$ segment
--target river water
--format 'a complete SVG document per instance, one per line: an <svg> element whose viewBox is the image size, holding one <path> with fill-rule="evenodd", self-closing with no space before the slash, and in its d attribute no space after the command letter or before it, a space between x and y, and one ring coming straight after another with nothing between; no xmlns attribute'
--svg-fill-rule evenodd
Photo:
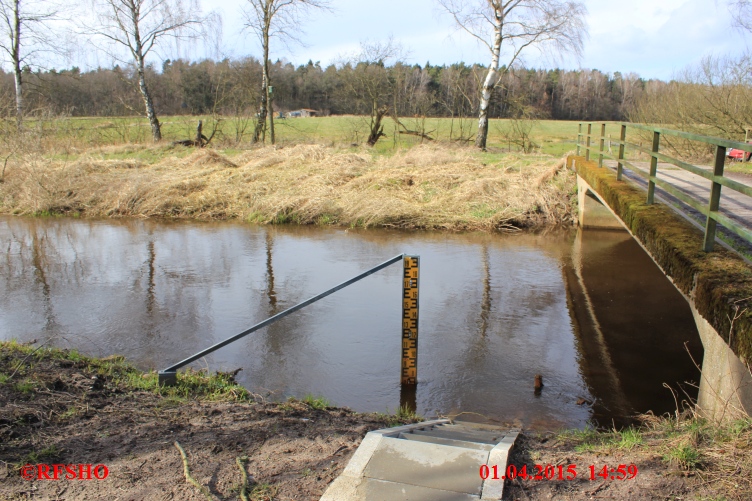
<svg viewBox="0 0 752 501"><path fill-rule="evenodd" d="M0 239L3 255L0 274L0 339L36 340L98 356L121 354L142 369L164 368L400 253L421 256L420 319L417 392L401 393L399 381L401 349L401 265L391 266L191 365L216 370L243 369L236 379L254 392L275 400L310 394L325 396L331 403L361 411L394 411L401 403L413 406L424 416L463 414L465 418L513 423L535 428L582 427L593 420L603 425L626 422L636 412L674 410L673 396L663 385L699 380L687 350L699 361L703 351L687 303L627 233L567 230L503 235L354 230L285 226L252 226L235 223L178 223L138 220L35 219L0 217ZM533 394L534 375L543 375L544 391Z"/></svg>

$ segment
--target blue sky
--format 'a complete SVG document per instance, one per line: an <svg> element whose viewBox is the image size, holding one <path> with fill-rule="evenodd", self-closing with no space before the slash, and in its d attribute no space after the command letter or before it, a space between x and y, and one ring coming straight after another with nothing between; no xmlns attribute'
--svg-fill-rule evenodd
<svg viewBox="0 0 752 501"><path fill-rule="evenodd" d="M584 0L588 10L589 35L582 58L578 61L567 57L554 61L531 52L526 59L527 66L536 67L592 68L608 72L634 72L645 78L670 79L676 72L710 54L736 54L744 50L748 40L733 28L725 0L631 0L621 3L608 0ZM339 57L356 52L361 41L380 41L391 36L407 50L409 63L447 64L458 61L488 63L487 53L472 38L456 29L448 16L440 11L435 0L332 0L333 13L315 13L303 24L305 47L295 47L291 53L279 44L272 47L273 57L285 59L295 64L319 61L324 65L337 61ZM223 15L223 55L234 57L260 54L252 34L241 32L240 0L214 0L210 5Z"/></svg>

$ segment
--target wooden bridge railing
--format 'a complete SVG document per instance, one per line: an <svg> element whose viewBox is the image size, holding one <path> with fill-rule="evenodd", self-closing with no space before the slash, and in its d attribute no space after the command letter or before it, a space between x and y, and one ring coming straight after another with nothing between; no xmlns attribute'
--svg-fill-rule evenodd
<svg viewBox="0 0 752 501"><path fill-rule="evenodd" d="M617 179L621 181L624 165L648 181L647 204L653 204L656 185L675 197L706 216L706 223L703 250L708 252L714 249L717 222L748 242L752 243L752 231L719 212L722 185L751 197L752 187L723 176L727 149L733 148L752 153L752 144L733 141L639 124L623 123L584 122L579 124L577 143L577 155L584 149L588 161L594 152L598 157L598 166L602 167L604 158L617 161ZM661 136L671 136L704 143L716 146L712 170L696 166L664 154L659 153ZM699 200L690 196L664 180L657 177L658 161L669 163L711 181L709 201L707 207ZM626 140L628 128L644 131L652 132L652 147L648 149L639 144L631 143ZM651 156L649 172L636 166L625 159L626 147ZM620 127L620 137L618 141L611 140L606 134L607 125ZM619 144L618 156L614 156L604 150L607 139L612 144ZM601 127L599 133L593 133L593 126ZM597 146L591 143L594 138L597 142ZM588 127L583 133L583 126Z"/></svg>

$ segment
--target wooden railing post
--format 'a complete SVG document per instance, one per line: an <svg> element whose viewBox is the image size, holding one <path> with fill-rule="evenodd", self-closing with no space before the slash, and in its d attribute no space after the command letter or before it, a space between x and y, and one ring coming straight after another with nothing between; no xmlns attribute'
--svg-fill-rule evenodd
<svg viewBox="0 0 752 501"><path fill-rule="evenodd" d="M721 191L721 185L714 180L711 186L708 210L703 247L704 252L709 252L713 250L715 241L716 227L716 220L711 216L719 210ZM726 148L722 146L716 146L714 166L714 176L723 176L726 151Z"/></svg>
<svg viewBox="0 0 752 501"><path fill-rule="evenodd" d="M605 143L605 137L606 125L604 122L601 126L600 140L599 147L599 156L598 167L601 168L603 167L603 155Z"/></svg>
<svg viewBox="0 0 752 501"><path fill-rule="evenodd" d="M576 156L580 156L581 151L580 150L582 131L582 123L579 123L578 127L578 131L576 147Z"/></svg>
<svg viewBox="0 0 752 501"><path fill-rule="evenodd" d="M587 129L586 150L585 158L589 161L590 159L591 133L592 131L592 123L588 123Z"/></svg>
<svg viewBox="0 0 752 501"><path fill-rule="evenodd" d="M621 126L619 153L618 157L619 161L617 167L617 180L622 180L623 166L622 160L624 160L625 148L624 143L626 139L626 132L627 126L623 124Z"/></svg>
<svg viewBox="0 0 752 501"><path fill-rule="evenodd" d="M657 166L658 160L656 156L652 154L651 159L649 181L648 185L647 204L650 205L654 203L654 199L655 185L654 180L657 175ZM658 153L660 141L660 133L654 130L653 136L652 153Z"/></svg>

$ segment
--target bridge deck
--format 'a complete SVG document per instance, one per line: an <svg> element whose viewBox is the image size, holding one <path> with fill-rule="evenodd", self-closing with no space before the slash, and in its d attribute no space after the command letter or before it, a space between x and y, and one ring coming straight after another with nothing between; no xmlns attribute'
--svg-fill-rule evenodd
<svg viewBox="0 0 752 501"><path fill-rule="evenodd" d="M671 184L676 188L707 206L710 194L711 181L669 164L659 162L657 172L657 177ZM729 188L723 186L720 207L721 212L742 226L752 230L752 198ZM668 205L676 210L680 209L682 213L698 223L704 226L706 217L701 213L656 186L656 195L668 203ZM726 240L734 241L734 247L743 249L748 253L752 253L752 245L734 234L719 227ZM642 187L647 189L647 180L625 166L623 173L626 179ZM752 187L752 176L740 173L724 173L725 176ZM649 162L631 162L647 173L649 170ZM604 166L616 171L617 162L604 159ZM711 171L712 167L706 166L698 166Z"/></svg>

